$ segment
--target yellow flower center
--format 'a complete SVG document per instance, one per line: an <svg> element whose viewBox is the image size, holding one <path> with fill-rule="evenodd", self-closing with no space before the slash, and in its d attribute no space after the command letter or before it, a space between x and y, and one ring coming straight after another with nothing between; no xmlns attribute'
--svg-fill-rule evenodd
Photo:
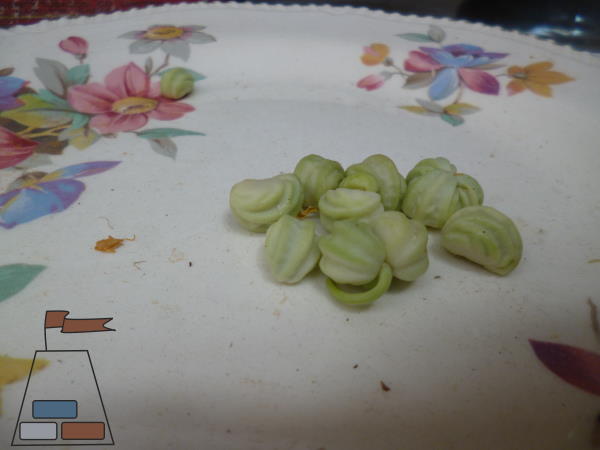
<svg viewBox="0 0 600 450"><path fill-rule="evenodd" d="M144 33L144 38L154 40L168 40L177 38L181 36L185 31L181 28L173 26L161 26L151 28Z"/></svg>
<svg viewBox="0 0 600 450"><path fill-rule="evenodd" d="M112 107L112 111L116 113L124 115L128 115L144 113L154 110L158 104L158 101L152 99L140 97L127 97L113 103Z"/></svg>

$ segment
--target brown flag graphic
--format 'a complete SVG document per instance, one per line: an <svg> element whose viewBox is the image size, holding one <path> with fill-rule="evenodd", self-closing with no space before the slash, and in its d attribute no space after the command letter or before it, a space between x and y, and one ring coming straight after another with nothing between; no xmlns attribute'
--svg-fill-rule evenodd
<svg viewBox="0 0 600 450"><path fill-rule="evenodd" d="M114 331L114 329L104 326L113 318L100 318L78 319L73 319L67 318L69 311L46 311L45 322L45 329L52 328L61 328L61 333L78 333L89 332Z"/></svg>

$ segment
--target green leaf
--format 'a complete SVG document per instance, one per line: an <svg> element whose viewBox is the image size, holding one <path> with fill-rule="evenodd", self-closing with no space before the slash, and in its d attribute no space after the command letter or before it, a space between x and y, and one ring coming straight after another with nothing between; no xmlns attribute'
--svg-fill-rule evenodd
<svg viewBox="0 0 600 450"><path fill-rule="evenodd" d="M52 164L51 158L46 154L35 153L24 161L18 164L18 168L28 170ZM9 190L11 189L6 189Z"/></svg>
<svg viewBox="0 0 600 450"><path fill-rule="evenodd" d="M50 91L45 89L40 89L37 95L44 101L53 105L59 106L61 108L70 108L70 107L67 101L57 96Z"/></svg>
<svg viewBox="0 0 600 450"><path fill-rule="evenodd" d="M14 295L22 290L41 272L46 268L42 265L13 264L9 265L0 266L0 302Z"/></svg>
<svg viewBox="0 0 600 450"><path fill-rule="evenodd" d="M34 68L34 72L46 88L59 96L65 96L68 83L67 78L68 69L65 65L58 61L41 58L36 58L36 62L38 66Z"/></svg>
<svg viewBox="0 0 600 450"><path fill-rule="evenodd" d="M74 113L72 114L73 120L70 127L71 130L76 130L82 128L86 126L90 119L89 115L78 113Z"/></svg>
<svg viewBox="0 0 600 450"><path fill-rule="evenodd" d="M471 104L465 103L455 103L451 104L444 109L444 112L451 115L460 115L471 114L477 112L481 109Z"/></svg>
<svg viewBox="0 0 600 450"><path fill-rule="evenodd" d="M83 64L74 67L68 70L67 74L67 78L70 84L74 85L85 84L89 78L90 72L90 68L88 64Z"/></svg>
<svg viewBox="0 0 600 450"><path fill-rule="evenodd" d="M81 128L73 130L66 130L66 132L61 133L61 136L68 140L69 144L75 147L80 150L83 150L94 144L94 143L100 139L100 135L93 130L84 128Z"/></svg>
<svg viewBox="0 0 600 450"><path fill-rule="evenodd" d="M440 27L436 25L431 24L428 31L428 36L434 41L439 43L443 41L445 39L446 35L445 31Z"/></svg>
<svg viewBox="0 0 600 450"><path fill-rule="evenodd" d="M425 114L432 113L429 111L425 108L421 106L412 105L409 105L405 106L400 106L399 108L413 113L420 114Z"/></svg>
<svg viewBox="0 0 600 450"><path fill-rule="evenodd" d="M402 34L397 34L396 36L400 37L407 40L415 42L434 42L432 38L428 35L427 34L415 33L404 33Z"/></svg>
<svg viewBox="0 0 600 450"><path fill-rule="evenodd" d="M56 111L57 106L42 99L39 95L33 94L24 94L18 97L24 104L18 108L4 111L0 113L0 117L8 118L28 127L37 128L49 128L69 123L72 119L72 112Z"/></svg>
<svg viewBox="0 0 600 450"><path fill-rule="evenodd" d="M175 143L171 139L167 138L158 138L156 139L152 139L149 141L153 150L157 153L161 155L166 156L174 160L176 157L177 151L177 147Z"/></svg>
<svg viewBox="0 0 600 450"><path fill-rule="evenodd" d="M423 107L429 111L435 113L440 113L444 112L444 110L442 106L432 101L425 100L421 99L416 99L416 102Z"/></svg>
<svg viewBox="0 0 600 450"><path fill-rule="evenodd" d="M462 124L463 122L464 124L464 120L462 117L443 113L444 114L440 114L441 119L445 121L453 126L457 126Z"/></svg>
<svg viewBox="0 0 600 450"><path fill-rule="evenodd" d="M406 78L403 88L411 89L415 89L425 87L431 84L434 78L434 72L424 72L412 74Z"/></svg>
<svg viewBox="0 0 600 450"><path fill-rule="evenodd" d="M138 136L147 139L159 139L164 138L181 136L196 135L205 136L205 134L203 133L173 128L156 128L152 129L147 129L143 131L137 133Z"/></svg>
<svg viewBox="0 0 600 450"><path fill-rule="evenodd" d="M191 74L194 79L195 82L200 81L206 79L206 76L203 75L199 73L189 69L184 69ZM178 68L172 68L160 72L157 74L161 77L172 70L176 69Z"/></svg>

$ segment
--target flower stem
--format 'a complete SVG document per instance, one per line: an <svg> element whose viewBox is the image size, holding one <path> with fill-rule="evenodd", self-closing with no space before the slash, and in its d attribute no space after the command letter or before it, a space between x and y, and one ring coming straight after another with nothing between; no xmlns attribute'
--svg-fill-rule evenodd
<svg viewBox="0 0 600 450"><path fill-rule="evenodd" d="M151 72L149 76L151 77L155 75L159 72L165 68L169 65L169 62L170 54L167 53L163 62L163 63L154 70Z"/></svg>
<svg viewBox="0 0 600 450"><path fill-rule="evenodd" d="M459 90L456 98L452 104L458 104L461 99L464 89L462 85L463 84L459 85Z"/></svg>
<svg viewBox="0 0 600 450"><path fill-rule="evenodd" d="M410 75L405 72L399 67L394 63L392 63L391 66L392 67L395 69L396 69L397 73L406 78Z"/></svg>
<svg viewBox="0 0 600 450"><path fill-rule="evenodd" d="M38 137L51 136L57 136L59 131L66 129L69 125L62 125L49 129L43 130L42 132L32 133L30 129L31 127L27 129L23 132L17 133L22 137L30 139Z"/></svg>
<svg viewBox="0 0 600 450"><path fill-rule="evenodd" d="M401 68L396 65L394 61L390 56L383 61L384 66L393 68L396 70L396 74L398 74L406 78L406 77L410 76L408 74L404 72Z"/></svg>

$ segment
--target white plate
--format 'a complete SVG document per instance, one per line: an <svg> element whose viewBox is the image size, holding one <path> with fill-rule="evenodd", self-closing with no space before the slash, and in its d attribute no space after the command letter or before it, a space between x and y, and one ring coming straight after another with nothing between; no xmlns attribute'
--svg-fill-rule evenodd
<svg viewBox="0 0 600 450"><path fill-rule="evenodd" d="M0 352L25 359L44 346L43 325L45 310L69 310L74 318L113 317L114 333L62 334L56 329L47 330L49 349L89 349L116 446L125 449L205 448L216 449L421 449L566 449L589 448L598 407L598 372L584 383L576 370L597 370L599 354L582 354L567 345L598 352L588 300L600 302L600 251L599 63L593 56L486 26L346 8L259 6L214 3L153 8L91 18L58 21L0 31L2 63L39 95L44 86L64 93L64 70L76 67L85 43L75 38L57 46L70 35L85 39L91 79L85 87L85 67L70 71L71 104L92 116L91 129L117 135L103 138L81 151L71 144L53 156L28 158L16 165L44 172L91 161L120 161L119 165L85 178L52 181L49 188L84 190L68 209L23 223L23 211L0 230L0 265L25 264L46 266L24 289L0 303ZM501 278L445 253L435 232L430 233L430 269L413 284L397 284L369 310L352 310L329 298L322 277L315 275L292 287L273 283L263 260L263 236L243 231L228 210L229 188L243 178L264 178L292 170L299 159L312 152L339 161L345 166L378 152L392 157L403 175L424 157L443 156L482 183L488 203L515 219L524 240L524 259L513 273ZM503 67L460 70L462 87L436 103L449 106L462 88L461 101L480 108L457 125L399 108L429 99L428 88L406 89L399 74L372 92L357 87L358 80L394 67L361 63L363 47L384 42L400 70L412 50L465 43L507 56L486 55ZM145 88L146 78L135 73L150 57L154 70L164 59L170 51L169 67L186 67L203 75L192 96L181 101L196 108L168 105ZM35 141L43 133L63 134L65 124L83 125L89 116L43 111L29 124L44 131L12 127ZM554 66L536 66L528 81L566 81L551 85L552 97L542 96L548 85L507 96L508 68L547 61ZM5 387L0 448L9 446L25 388L25 380ZM565 368L586 391L557 377L537 358L529 339L557 344L538 348L542 358L558 372L552 352L589 358L584 365ZM168 127L206 134L172 137L178 149L175 159L165 156L173 146L153 152L147 130ZM95 242L109 236L136 237L112 254L94 251ZM0 192L5 192L24 170L12 167L0 170ZM118 36L164 23L176 28L153 30L143 42ZM105 76L117 86L108 103L122 114L105 114ZM449 78L474 56L447 62ZM30 379L51 380L54 364ZM54 109L70 105L45 94ZM32 150L21 141L21 160ZM128 76L130 92L117 92ZM468 87L496 93L488 96ZM202 24L206 29L179 27Z"/></svg>

